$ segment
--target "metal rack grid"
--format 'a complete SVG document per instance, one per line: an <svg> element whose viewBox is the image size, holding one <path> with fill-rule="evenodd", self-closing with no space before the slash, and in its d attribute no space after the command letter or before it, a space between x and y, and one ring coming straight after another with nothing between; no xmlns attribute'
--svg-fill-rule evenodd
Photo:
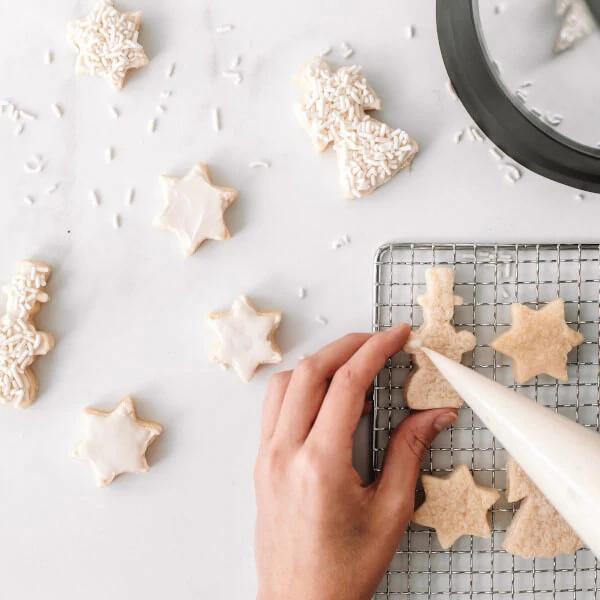
<svg viewBox="0 0 600 600"><path fill-rule="evenodd" d="M425 271L432 266L450 265L455 268L455 294L463 298L464 304L455 309L454 325L475 333L478 346L462 361L480 372L591 428L600 429L599 389L600 265L600 244L523 245L431 244L390 244L379 248L375 261L373 328L378 331L405 321L417 327L422 321L422 312L416 298L425 290ZM588 549L554 559L525 560L502 551L503 538L516 508L503 497L491 510L492 537L488 540L465 535L446 551L439 546L434 531L413 524L409 527L375 595L376 600L409 598L546 599L596 599L600 591L598 562ZM585 335L585 342L568 356L569 381L564 383L542 375L524 385L514 385L509 361L491 349L489 343L510 325L510 305L516 301L537 308L558 296L565 300L567 322ZM505 490L506 452L468 407L463 406L455 426L438 436L422 465L423 472L447 473L457 464L468 464L477 482ZM408 413L403 400L403 384L411 367L408 355L400 353L391 359L375 381L372 453L374 471L380 471L390 433ZM422 500L422 491L418 491L417 503Z"/></svg>

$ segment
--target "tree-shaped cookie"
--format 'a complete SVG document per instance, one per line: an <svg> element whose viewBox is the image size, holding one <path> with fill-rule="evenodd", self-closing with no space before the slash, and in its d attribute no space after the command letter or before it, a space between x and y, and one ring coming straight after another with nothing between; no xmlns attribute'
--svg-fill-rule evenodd
<svg viewBox="0 0 600 600"><path fill-rule="evenodd" d="M337 155L340 180L345 196L350 198L366 196L385 183L399 171L409 166L418 151L418 144L403 130L392 128L368 115L364 111L381 109L381 102L363 75L359 66L344 66L333 72L325 60L315 59L304 66L296 78L303 98L296 108L297 117L309 135L316 149L321 153L332 144Z"/></svg>
<svg viewBox="0 0 600 600"><path fill-rule="evenodd" d="M476 484L470 471L466 465L458 465L449 476L439 477L428 475L422 475L422 481L426 496L425 501L414 513L412 522L435 529L440 545L445 549L449 548L458 538L464 535L474 535L480 537L490 537L491 531L487 516L487 512L500 496L497 490Z"/></svg>
<svg viewBox="0 0 600 600"><path fill-rule="evenodd" d="M425 347L436 351L459 363L463 354L472 350L476 344L474 335L466 331L457 332L451 323L455 306L462 305L462 299L453 293L454 281L454 270L446 267L434 267L426 272L427 292L418 298L418 302L423 308L423 324L412 334L406 346L406 351L414 355L416 370L407 381L405 389L407 405L413 409L426 409L444 407L461 407L463 401L420 348Z"/></svg>
<svg viewBox="0 0 600 600"><path fill-rule="evenodd" d="M542 494L513 459L509 458L507 466L508 483L507 488L507 498L509 502L522 502L509 527L503 545L504 549L511 553L525 558L548 557L552 558L561 554L572 554L582 547L582 542L566 522Z"/></svg>
<svg viewBox="0 0 600 600"><path fill-rule="evenodd" d="M44 290L50 275L50 268L44 263L26 260L17 263L16 273L10 283L2 289L7 298L6 313L0 318L0 402L10 404L20 408L26 407L34 401L38 388L36 379L30 367L36 356L43 355L53 348L54 342L52 335L37 330L34 321L34 316L39 310L40 304L48 301L49 297Z"/></svg>
<svg viewBox="0 0 600 600"><path fill-rule="evenodd" d="M545 374L563 381L568 380L567 361L568 353L584 341L583 335L568 326L565 319L564 301L558 298L537 311L520 304L511 304L512 327L493 341L492 348L512 358L514 378L517 383L521 384L538 375Z"/></svg>

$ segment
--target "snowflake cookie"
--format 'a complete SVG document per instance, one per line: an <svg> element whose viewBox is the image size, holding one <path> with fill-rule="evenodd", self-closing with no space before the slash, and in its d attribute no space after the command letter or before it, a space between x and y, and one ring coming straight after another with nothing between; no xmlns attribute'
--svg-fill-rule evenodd
<svg viewBox="0 0 600 600"><path fill-rule="evenodd" d="M10 284L4 287L3 291L7 298L6 312L0 319L0 402L23 408L29 406L35 399L38 388L36 379L30 367L36 357L47 353L54 347L54 340L51 334L37 330L33 318L40 308L40 304L47 302L49 298L44 290L50 275L50 267L41 262L24 260L17 263L17 270Z"/></svg>
<svg viewBox="0 0 600 600"><path fill-rule="evenodd" d="M404 130L394 129L368 115L364 111L381 109L382 103L361 73L361 67L355 65L342 67L334 72L323 59L315 59L304 66L296 78L302 94L302 100L296 107L296 115L318 151L322 152L332 145L337 154L340 180L345 197L359 198L369 194L392 178L397 172L410 166L419 148L416 142Z"/></svg>
<svg viewBox="0 0 600 600"><path fill-rule="evenodd" d="M91 13L85 18L69 23L67 32L68 38L77 50L76 72L83 74L98 75L111 81L115 88L120 90L123 86L128 70L143 67L149 62L143 48L138 42L138 38L141 25L141 12L121 13L115 8L112 0L100 0Z"/></svg>

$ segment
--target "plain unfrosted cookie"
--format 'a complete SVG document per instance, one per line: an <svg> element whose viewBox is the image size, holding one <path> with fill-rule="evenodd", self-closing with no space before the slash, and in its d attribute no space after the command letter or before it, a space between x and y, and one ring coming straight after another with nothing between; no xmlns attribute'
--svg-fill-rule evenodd
<svg viewBox="0 0 600 600"><path fill-rule="evenodd" d="M142 420L137 417L133 399L128 396L122 400L113 411L104 411L91 408L85 409L85 436L76 448L75 456L90 463L93 469L98 486L105 486L111 483L118 474L147 472L149 468L145 455L147 448L162 431L162 426L155 422Z"/></svg>
<svg viewBox="0 0 600 600"><path fill-rule="evenodd" d="M262 364L275 364L281 362L282 355L274 339L275 331L281 322L281 311L259 312L253 307L245 296L240 296L234 302L230 311L212 313L208 315L208 324L217 336L210 358L225 367L232 367L244 382L248 382L253 376L257 368Z"/></svg>
<svg viewBox="0 0 600 600"><path fill-rule="evenodd" d="M512 358L512 364L515 381L521 384L540 374L546 374L563 381L568 380L567 357L569 352L584 341L583 335L569 327L565 320L564 300L558 298L537 311L520 304L511 304L512 327L493 341L492 348Z"/></svg>
<svg viewBox="0 0 600 600"><path fill-rule="evenodd" d="M449 548L458 538L464 535L472 535L480 537L488 537L492 534L486 513L499 498L499 492L495 489L477 485L466 465L458 465L450 475L441 477L429 475L422 475L422 481L425 493L425 502L415 511L412 521L418 524L435 529L440 545L445 549Z"/></svg>
<svg viewBox="0 0 600 600"><path fill-rule="evenodd" d="M462 304L462 299L454 294L454 269L445 267L433 267L426 272L427 292L418 298L418 302L423 308L423 324L411 335L404 351L414 354L415 372L408 378L405 388L407 406L413 409L427 409L445 407L460 407L464 402L420 348L425 347L436 351L459 363L463 354L472 350L476 343L474 335L466 331L457 332L451 323L454 313L454 307Z"/></svg>
<svg viewBox="0 0 600 600"><path fill-rule="evenodd" d="M42 303L46 303L50 299L44 289L50 276L50 267L43 262L24 260L17 263L16 273L10 283L2 289L7 298L6 312L0 320L0 402L23 408L29 406L35 399L38 389L37 381L34 374L30 368L36 357L47 354L54 346L54 339L51 334L36 330L34 318Z"/></svg>
<svg viewBox="0 0 600 600"><path fill-rule="evenodd" d="M148 64L148 59L142 47L138 42L138 38L141 25L141 12L122 13L115 9L112 0L100 0L88 17L69 23L67 31L69 39L77 50L76 72L83 74L98 75L107 79L118 89L122 89L128 70L142 67Z"/></svg>
<svg viewBox="0 0 600 600"><path fill-rule="evenodd" d="M164 209L154 220L154 226L175 233L179 240L186 256L192 255L205 240L227 240L230 234L224 220L224 213L235 200L237 196L237 191L229 187L218 186L212 183L208 166L198 161L184 177L161 176L166 203Z"/></svg>
<svg viewBox="0 0 600 600"><path fill-rule="evenodd" d="M509 502L522 502L509 527L504 541L503 548L513 554L526 558L556 557L561 554L573 554L584 545L566 522L542 494L513 459L509 458L507 465L507 498Z"/></svg>
<svg viewBox="0 0 600 600"><path fill-rule="evenodd" d="M324 59L315 59L302 67L296 79L303 100L296 106L296 115L318 151L322 152L332 144L337 155L340 181L345 196L349 198L359 198L369 194L392 178L397 172L410 166L419 149L417 143L404 131L392 128L368 115L364 111L381 109L382 103L362 74L359 65L345 66L333 71Z"/></svg>

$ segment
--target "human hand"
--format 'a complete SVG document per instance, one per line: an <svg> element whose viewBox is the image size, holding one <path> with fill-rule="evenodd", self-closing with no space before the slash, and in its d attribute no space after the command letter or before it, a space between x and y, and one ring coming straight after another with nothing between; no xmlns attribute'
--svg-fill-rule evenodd
<svg viewBox="0 0 600 600"><path fill-rule="evenodd" d="M371 597L390 562L414 509L414 496L421 460L434 437L457 418L453 409L439 409L412 414L394 431L387 450L383 474L374 484L365 487L352 464L353 435L365 408L365 398L374 378L390 356L402 349L410 331L407 325L376 334L351 334L334 342L301 362L295 370L279 373L272 378L265 400L260 449L255 470L257 505L256 554L259 584L258 600L366 600Z"/></svg>

